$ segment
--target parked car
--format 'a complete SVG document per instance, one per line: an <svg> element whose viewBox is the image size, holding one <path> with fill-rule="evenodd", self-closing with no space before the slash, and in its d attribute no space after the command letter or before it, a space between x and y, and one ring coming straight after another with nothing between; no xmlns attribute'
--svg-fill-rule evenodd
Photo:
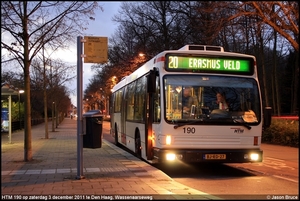
<svg viewBox="0 0 300 201"><path fill-rule="evenodd" d="M105 121L110 121L110 115L105 115L104 118Z"/></svg>

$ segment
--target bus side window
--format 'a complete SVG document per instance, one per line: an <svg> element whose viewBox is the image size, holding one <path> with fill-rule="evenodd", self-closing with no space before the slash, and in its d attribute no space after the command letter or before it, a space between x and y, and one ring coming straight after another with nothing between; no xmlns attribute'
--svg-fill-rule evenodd
<svg viewBox="0 0 300 201"><path fill-rule="evenodd" d="M159 83L159 79L160 78L156 77L156 90L154 94L153 93L154 99L154 122L160 122L161 115L160 104L160 92L159 94L160 88Z"/></svg>
<svg viewBox="0 0 300 201"><path fill-rule="evenodd" d="M134 120L140 121L144 121L144 106L145 102L146 86L146 77L142 77L136 81L136 90L135 99Z"/></svg>
<svg viewBox="0 0 300 201"><path fill-rule="evenodd" d="M134 82L130 84L127 87L126 94L127 92L126 97L127 102L126 100L127 107L126 105L127 111L127 117L126 115L127 120L133 120L134 116L134 103L135 105L134 98L135 88L135 84Z"/></svg>

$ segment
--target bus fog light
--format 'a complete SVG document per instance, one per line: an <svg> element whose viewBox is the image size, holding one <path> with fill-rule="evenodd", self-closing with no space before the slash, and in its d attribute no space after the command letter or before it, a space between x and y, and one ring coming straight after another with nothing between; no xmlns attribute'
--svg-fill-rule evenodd
<svg viewBox="0 0 300 201"><path fill-rule="evenodd" d="M166 154L166 159L169 161L174 161L176 157L175 154L169 153L170 154Z"/></svg>

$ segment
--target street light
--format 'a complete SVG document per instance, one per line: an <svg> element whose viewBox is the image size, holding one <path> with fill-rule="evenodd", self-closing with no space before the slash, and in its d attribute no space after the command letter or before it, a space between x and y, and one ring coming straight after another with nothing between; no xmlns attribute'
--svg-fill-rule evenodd
<svg viewBox="0 0 300 201"><path fill-rule="evenodd" d="M143 53L139 53L139 57L145 57L145 54Z"/></svg>
<svg viewBox="0 0 300 201"><path fill-rule="evenodd" d="M18 113L19 119L20 129L22 129L22 127L20 115L20 94L25 92L23 91L25 90L19 90L18 97L19 102L18 106L19 104L19 109Z"/></svg>

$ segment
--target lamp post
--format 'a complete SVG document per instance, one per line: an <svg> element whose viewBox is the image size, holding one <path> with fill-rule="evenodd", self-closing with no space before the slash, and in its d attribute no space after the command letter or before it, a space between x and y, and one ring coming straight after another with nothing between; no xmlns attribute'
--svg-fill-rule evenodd
<svg viewBox="0 0 300 201"><path fill-rule="evenodd" d="M53 100L52 105L52 132L55 132L55 123L54 125L55 121L54 123L55 119L55 110L54 112L55 108L55 103Z"/></svg>
<svg viewBox="0 0 300 201"><path fill-rule="evenodd" d="M100 91L99 100L99 108L103 114L103 110L105 109L105 94L103 89L101 88L98 90Z"/></svg>
<svg viewBox="0 0 300 201"><path fill-rule="evenodd" d="M19 105L18 103L19 109L18 113L19 119L20 129L22 129L22 127L20 115L21 111L20 113L20 94L25 92L23 91L25 90L19 90L18 97Z"/></svg>

